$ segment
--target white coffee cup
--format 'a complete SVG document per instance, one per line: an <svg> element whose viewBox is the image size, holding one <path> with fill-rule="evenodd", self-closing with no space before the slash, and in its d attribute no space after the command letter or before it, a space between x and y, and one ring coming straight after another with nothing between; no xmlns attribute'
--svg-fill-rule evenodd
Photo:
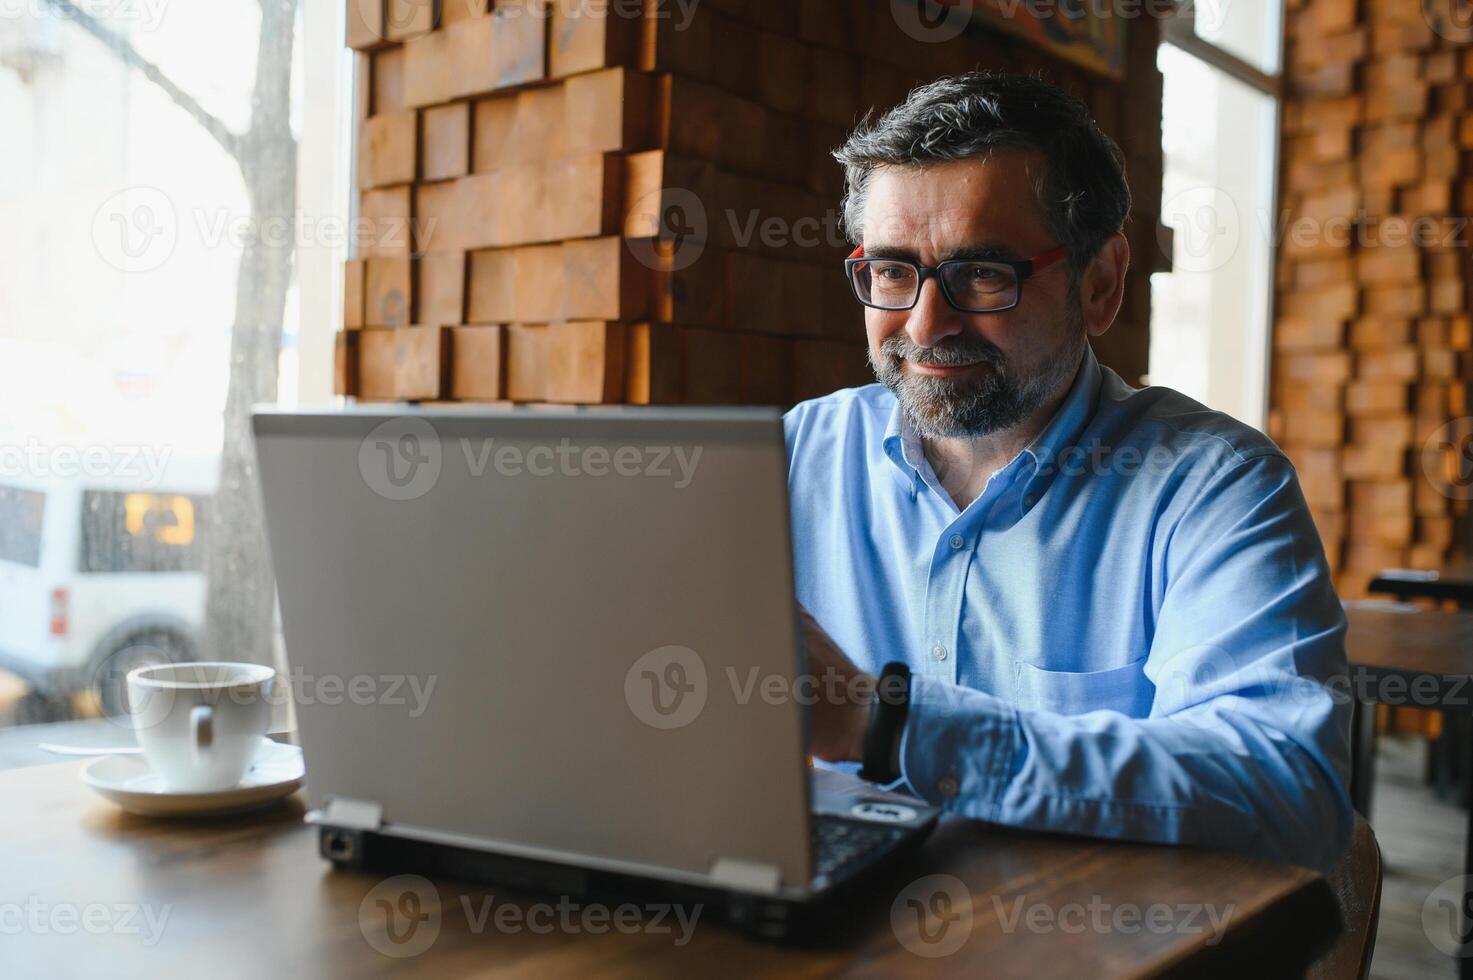
<svg viewBox="0 0 1473 980"><path fill-rule="evenodd" d="M166 790L173 792L212 792L239 785L259 749L271 719L271 696L275 675L273 668L250 663L200 662L139 667L128 674L126 680L133 726L144 756Z"/></svg>

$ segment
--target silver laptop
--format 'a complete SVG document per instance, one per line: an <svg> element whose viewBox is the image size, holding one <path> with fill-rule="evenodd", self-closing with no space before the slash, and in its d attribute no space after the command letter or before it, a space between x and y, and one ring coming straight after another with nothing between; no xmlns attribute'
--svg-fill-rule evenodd
<svg viewBox="0 0 1473 980"><path fill-rule="evenodd" d="M324 829L324 854L352 867L362 834L792 901L811 901L930 830L937 813L924 803L806 764L799 639L790 549L786 454L779 412L765 409L391 408L312 413L258 411L254 417L257 457L313 817Z"/></svg>

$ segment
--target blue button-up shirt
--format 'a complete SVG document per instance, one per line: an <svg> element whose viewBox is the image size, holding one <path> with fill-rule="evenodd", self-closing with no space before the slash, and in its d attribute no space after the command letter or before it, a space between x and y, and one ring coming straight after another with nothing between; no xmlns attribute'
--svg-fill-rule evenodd
<svg viewBox="0 0 1473 980"><path fill-rule="evenodd" d="M1024 827L1136 840L1215 846L1325 869L1349 840L1352 817L1347 791L1349 702L1345 696L1344 615L1292 465L1263 434L1166 388L1133 389L1089 353L1057 414L1030 446L992 476L978 497L960 511L938 480L892 394L881 385L850 389L798 405L786 416L797 597L860 668L876 674L887 661L904 660L913 672L911 707L900 745L902 783L920 797L970 817Z"/></svg>

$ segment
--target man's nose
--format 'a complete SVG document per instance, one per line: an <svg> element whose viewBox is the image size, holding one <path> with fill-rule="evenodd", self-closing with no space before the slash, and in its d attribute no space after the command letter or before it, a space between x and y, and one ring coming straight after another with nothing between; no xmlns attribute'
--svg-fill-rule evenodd
<svg viewBox="0 0 1473 980"><path fill-rule="evenodd" d="M945 338L962 332L965 325L961 314L947 302L942 292L939 280L932 278L922 283L917 303L909 313L905 329L913 343L926 348L938 346Z"/></svg>

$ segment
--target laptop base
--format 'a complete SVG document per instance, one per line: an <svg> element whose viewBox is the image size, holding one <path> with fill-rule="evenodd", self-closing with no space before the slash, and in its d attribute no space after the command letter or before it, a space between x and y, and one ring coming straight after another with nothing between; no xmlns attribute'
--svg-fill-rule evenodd
<svg viewBox="0 0 1473 980"><path fill-rule="evenodd" d="M411 873L478 884L495 884L528 893L559 896L585 903L685 906L705 918L718 920L749 938L778 943L821 944L838 940L840 931L853 924L854 902L888 906L879 893L868 897L862 893L899 859L925 839L934 825L910 834L844 879L806 901L731 891L506 855L473 848L429 842L377 831L319 824L319 851L339 871L393 875Z"/></svg>

